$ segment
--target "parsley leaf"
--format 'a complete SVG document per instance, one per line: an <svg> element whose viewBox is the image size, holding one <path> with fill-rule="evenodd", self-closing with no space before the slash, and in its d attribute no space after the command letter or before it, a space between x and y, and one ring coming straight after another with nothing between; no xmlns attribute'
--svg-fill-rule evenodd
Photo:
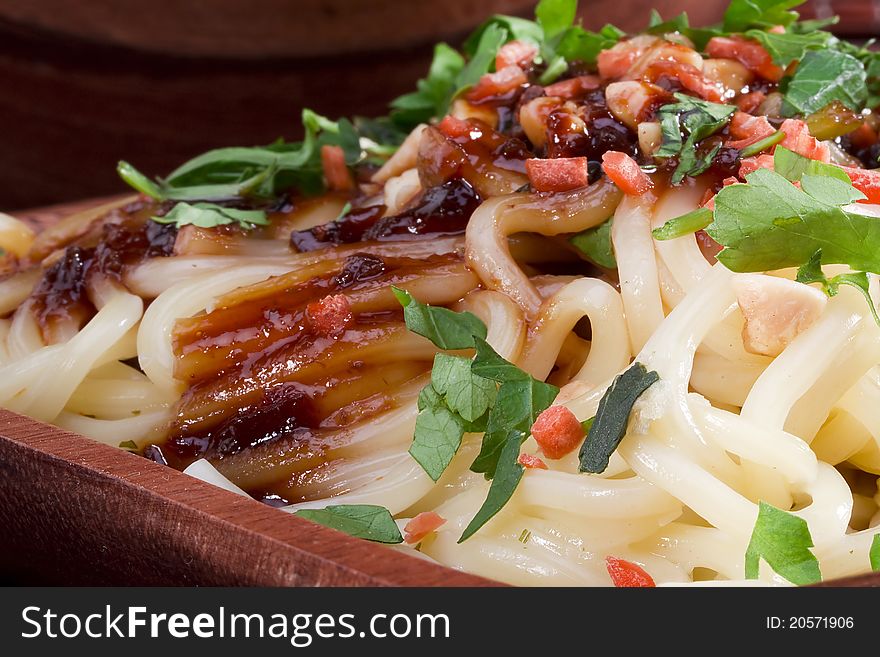
<svg viewBox="0 0 880 657"><path fill-rule="evenodd" d="M513 16L501 15L494 15L485 22L472 33L463 44L462 49L469 56L473 56L477 49L480 40L484 32L492 25L496 25L505 31L505 42L516 40L528 42L539 45L543 39L543 29L534 21Z"/></svg>
<svg viewBox="0 0 880 657"><path fill-rule="evenodd" d="M464 431L464 426L461 418L444 404L442 398L434 391L433 403L420 411L417 417L413 441L408 451L433 481L437 481L448 466L459 449ZM423 390L423 394L430 389L430 385Z"/></svg>
<svg viewBox="0 0 880 657"><path fill-rule="evenodd" d="M485 325L474 314L467 312L457 313L446 308L430 306L419 302L406 291L392 286L393 293L404 309L404 318L410 330L431 340L440 349L459 349L474 348L474 336L484 337L488 334Z"/></svg>
<svg viewBox="0 0 880 657"><path fill-rule="evenodd" d="M401 534L388 509L374 505L336 505L326 507L322 509L303 509L296 511L295 515L353 536L376 542L391 544L403 543Z"/></svg>
<svg viewBox="0 0 880 657"><path fill-rule="evenodd" d="M786 68L793 61L802 59L809 50L818 50L826 47L834 37L829 32L817 31L801 34L786 33L779 34L758 30L749 30L745 35L760 42L771 56L775 64Z"/></svg>
<svg viewBox="0 0 880 657"><path fill-rule="evenodd" d="M474 422L483 416L495 400L496 386L492 380L475 375L472 371L472 361L467 358L445 354L436 354L431 375L432 386L435 391L444 397L448 408L469 422Z"/></svg>
<svg viewBox="0 0 880 657"><path fill-rule="evenodd" d="M358 134L349 120L345 119L334 122L305 108L301 114L306 137L299 143L286 143L282 141L263 147L236 147L215 149L202 154L183 164L165 178L154 183L126 162L120 162L116 170L125 181L139 191L159 200L197 201L221 201L247 197L271 199L292 188L296 188L307 194L320 193L323 189L323 182L320 152L322 145L334 145L342 147L348 165L354 165L362 156Z"/></svg>
<svg viewBox="0 0 880 657"><path fill-rule="evenodd" d="M684 12L669 20L664 21L656 9L652 9L650 21L646 33L660 36L677 32L690 39L698 51L704 50L708 42L712 37L724 34L719 28L695 28L690 26L688 14Z"/></svg>
<svg viewBox="0 0 880 657"><path fill-rule="evenodd" d="M482 526L498 513L510 499L523 476L524 468L518 461L520 446L527 436L523 431L514 430L508 434L500 451L497 468L485 501L474 517L465 529L458 541L459 544L466 540L479 530Z"/></svg>
<svg viewBox="0 0 880 657"><path fill-rule="evenodd" d="M472 471L485 473L489 479L494 476L502 447L511 430L527 434L538 415L549 406L558 393L558 388L535 379L499 355L485 342L486 330L482 322L468 313L458 313L421 304L403 291L393 287L394 293L404 306L405 319L410 330L428 337L440 348L459 348L476 347L476 355L473 361L460 356L445 354L435 354L431 383L420 392L418 404L419 412L410 454L436 482L459 449L464 432L484 432L481 451L471 467Z"/></svg>
<svg viewBox="0 0 880 657"><path fill-rule="evenodd" d="M775 572L794 584L801 585L813 584L822 580L818 561L809 549L813 544L808 525L803 519L761 501L759 505L759 514L745 556L745 578L750 579L757 579L759 572L759 562L762 557Z"/></svg>
<svg viewBox="0 0 880 657"><path fill-rule="evenodd" d="M409 128L444 114L451 100L456 77L464 67L465 60L458 52L445 43L440 43L435 46L433 59L427 76L417 82L417 91L405 94L395 99L390 103L392 120L399 125Z"/></svg>
<svg viewBox="0 0 880 657"><path fill-rule="evenodd" d="M591 65L595 64L599 53L614 46L627 34L611 24L607 24L598 32L588 31L577 25L572 27L569 31L565 33L560 41L557 51L559 55L569 62L576 61Z"/></svg>
<svg viewBox="0 0 880 657"><path fill-rule="evenodd" d="M865 197L842 178L846 174L833 167L819 163L802 162L803 158L778 147L774 156L777 170L792 178L800 178L802 190L796 187L780 173L762 168L746 176L747 184L735 184L724 188L715 197L714 221L706 230L711 237L724 247L717 258L730 269L739 272L755 272L803 265L821 248L823 261L827 264L847 264L855 270L880 273L880 221L876 218L844 210L841 206Z"/></svg>
<svg viewBox="0 0 880 657"><path fill-rule="evenodd" d="M499 355L485 340L485 339L475 341L476 351L476 358L472 366L472 371L479 376L497 381L501 383L520 380L527 380L532 377Z"/></svg>
<svg viewBox="0 0 880 657"><path fill-rule="evenodd" d="M251 229L258 225L268 225L268 220L264 211L256 210L244 210L224 207L209 203L200 203L190 204L183 202L178 202L165 216L151 216L153 221L163 224L173 224L178 228L188 225L193 225L203 228L209 228L237 223L239 227L246 230Z"/></svg>
<svg viewBox="0 0 880 657"><path fill-rule="evenodd" d="M485 30L480 38L476 51L456 78L452 96L453 98L464 89L471 86L477 82L481 76L493 69L496 55L501 46L505 43L506 35L504 30L495 24ZM438 117L442 117L447 112L443 111Z"/></svg>
<svg viewBox="0 0 880 657"><path fill-rule="evenodd" d="M527 434L538 415L551 405L559 391L557 387L535 379L497 354L484 339L476 339L476 356L471 368L474 374L501 383L493 406L490 412L480 452L470 467L471 471L484 473L488 478L494 477L503 445L511 431L516 430Z"/></svg>
<svg viewBox="0 0 880 657"><path fill-rule="evenodd" d="M804 0L732 0L724 14L723 29L728 32L743 32L752 27L771 27L777 25L788 26L798 19L798 14L787 10L802 4Z"/></svg>
<svg viewBox="0 0 880 657"><path fill-rule="evenodd" d="M873 538L869 553L869 559L872 571L880 571L880 534L876 534Z"/></svg>
<svg viewBox="0 0 880 657"><path fill-rule="evenodd" d="M551 40L560 35L573 25L576 17L577 7L577 0L541 0L536 7L535 12L537 23L541 26L545 40Z"/></svg>
<svg viewBox="0 0 880 657"><path fill-rule="evenodd" d="M454 97L464 89L476 83L482 75L488 72L494 64L495 55L502 44L509 39L510 32L498 22L489 22L480 29L478 39L472 44L473 48L470 52L470 60L466 62L463 56L444 42L435 47L433 59L427 77L418 81L417 91L406 94L397 98L390 103L392 120L399 126L410 129L421 123L445 116Z"/></svg>
<svg viewBox="0 0 880 657"><path fill-rule="evenodd" d="M805 174L813 176L824 176L836 179L851 186L851 181L849 177L841 168L802 156L784 147L779 146L774 152L774 170L779 174L791 182L799 182ZM854 201L865 196L861 195L855 197Z"/></svg>
<svg viewBox="0 0 880 657"><path fill-rule="evenodd" d="M473 472L484 473L487 478L495 476L501 449L511 430L523 431L527 434L539 414L550 406L558 393L558 387L539 381L529 376L528 378L506 381L499 388L495 402L489 416L479 455L475 459L470 468Z"/></svg>
<svg viewBox="0 0 880 657"><path fill-rule="evenodd" d="M865 272L853 272L840 274L828 279L824 274L821 268L821 260L822 252L820 248L811 256L810 260L800 267L797 273L796 281L804 284L819 283L826 294L831 298L839 292L839 285L848 285L854 287L862 293L866 300L876 322L880 326L880 319L870 295L869 279Z"/></svg>
<svg viewBox="0 0 880 657"><path fill-rule="evenodd" d="M784 115L811 114L823 108L836 99L853 110L860 110L868 100L867 73L861 62L852 55L832 49L815 51L811 50L804 55L794 74L785 87L782 111Z"/></svg>
<svg viewBox="0 0 880 657"><path fill-rule="evenodd" d="M625 434L630 414L637 399L652 385L659 380L659 375L653 371L648 372L642 363L635 362L632 366L616 377L599 402L597 413L590 426L585 440L579 452L579 472L601 473L607 468L610 456L617 448Z"/></svg>
<svg viewBox="0 0 880 657"><path fill-rule="evenodd" d="M663 106L659 112L663 139L660 148L654 153L655 157L662 159L678 156L679 162L672 176L672 183L677 186L687 175L696 176L708 169L718 148L717 144L709 153L701 155L697 153L696 143L725 126L736 109L733 105L724 105L701 100L676 92L675 97L679 102Z"/></svg>
<svg viewBox="0 0 880 657"><path fill-rule="evenodd" d="M608 219L601 224L570 237L568 241L579 251L596 264L606 269L616 269L617 265L613 250L611 238L611 230L612 220Z"/></svg>

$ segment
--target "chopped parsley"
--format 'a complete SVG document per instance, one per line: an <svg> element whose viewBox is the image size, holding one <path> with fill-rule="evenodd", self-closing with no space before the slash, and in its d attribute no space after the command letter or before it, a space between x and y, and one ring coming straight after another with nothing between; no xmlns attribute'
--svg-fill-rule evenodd
<svg viewBox="0 0 880 657"><path fill-rule="evenodd" d="M435 482L439 479L459 449L464 432L483 433L481 450L471 466L471 471L483 473L493 481L486 502L462 536L463 541L475 532L506 503L522 475L522 466L517 463L520 446L538 415L550 405L560 390L554 386L537 380L500 356L485 340L486 328L475 316L420 304L404 291L394 288L394 292L405 311L405 320L409 329L428 338L441 349L477 348L473 359L442 353L435 356L430 383L421 391L418 401L419 414L409 452Z"/></svg>
<svg viewBox="0 0 880 657"><path fill-rule="evenodd" d="M348 534L355 537L386 544L398 544L403 542L403 538L389 510L383 507L375 505L333 505L320 509L303 509L296 511L295 515L325 526Z"/></svg>
<svg viewBox="0 0 880 657"><path fill-rule="evenodd" d="M616 259L614 255L611 237L612 218L599 225L585 230L569 238L569 243L590 260L601 267L612 270L617 268Z"/></svg>
<svg viewBox="0 0 880 657"><path fill-rule="evenodd" d="M759 512L745 556L745 578L750 579L757 579L759 574L759 563L762 559L778 574L793 584L806 585L821 581L821 574L818 561L810 550L813 544L808 525L805 520L762 501L759 505Z"/></svg>
<svg viewBox="0 0 880 657"><path fill-rule="evenodd" d="M662 159L678 156L678 163L671 180L674 185L678 184L687 176L695 176L706 171L720 148L719 143L706 152L698 152L697 143L719 130L727 124L736 109L734 105L725 105L697 99L677 92L674 96L678 102L663 106L659 112L662 134L662 142L660 148L654 153L654 157Z"/></svg>
<svg viewBox="0 0 880 657"><path fill-rule="evenodd" d="M188 225L192 225L203 228L211 228L223 225L237 224L241 228L247 230L251 229L258 225L268 225L268 220L264 211L256 210L245 210L223 207L219 205L210 203L199 203L191 204L184 202L178 202L165 216L152 216L153 221L164 224L172 224L179 228Z"/></svg>
<svg viewBox="0 0 880 657"><path fill-rule="evenodd" d="M616 378L600 400L595 418L589 421L588 433L579 453L580 464L579 468L580 472L601 473L607 468L611 454L615 451L624 437L631 412L636 401L648 388L659 380L659 375L653 371L649 371L640 363L636 362Z"/></svg>

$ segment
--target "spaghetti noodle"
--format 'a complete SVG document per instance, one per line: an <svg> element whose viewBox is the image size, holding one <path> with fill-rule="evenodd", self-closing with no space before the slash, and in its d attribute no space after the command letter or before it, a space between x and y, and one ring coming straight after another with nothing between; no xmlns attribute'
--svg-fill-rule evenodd
<svg viewBox="0 0 880 657"><path fill-rule="evenodd" d="M123 174L142 194L68 219L36 237L10 216L0 222L6 273L0 291L0 405L142 455L289 511L382 507L414 541L397 548L516 585L604 585L619 581L620 567L649 574L638 582L744 584L747 576L767 584L803 583L791 568L816 566L824 579L864 572L880 549L880 329L874 319L878 267L834 256L834 217L869 221L877 212L877 119L868 99L825 98L817 109L798 105L797 78L824 47L848 67L874 56L822 35L813 41L793 18L780 25L738 18L734 1L723 25L702 35L678 18L630 38L610 28L592 34L575 25L550 31L552 3L539 4L537 23L496 17L468 42L469 63L446 46L434 56L459 71L455 80L428 77L420 89L446 83L439 108L416 93L398 100L390 121L352 125L305 114L306 142L260 149L224 149L201 156L157 184L124 165ZM807 527L806 564L782 564L760 535L771 518ZM602 472L587 471L580 443L600 440L623 412L622 441L610 444ZM776 202L770 186L784 183L803 205L795 219L748 224ZM626 407L612 393L636 364L656 375ZM764 240L779 263L751 268L730 258L764 252L741 239ZM771 230L795 223L787 243L815 245L789 262ZM441 347L445 322L475 329L466 346ZM788 62L779 59L787 34L806 47ZM411 130L394 154L380 131ZM457 401L439 370L464 364L455 383ZM499 506L500 474L502 467L517 476ZM745 206L747 194L765 194L764 211ZM565 48L573 41L598 44L593 53ZM434 329L416 329L415 312L426 313ZM413 445L431 439L431 462ZM816 215L829 231L813 236ZM743 235L724 231L733 216Z"/></svg>

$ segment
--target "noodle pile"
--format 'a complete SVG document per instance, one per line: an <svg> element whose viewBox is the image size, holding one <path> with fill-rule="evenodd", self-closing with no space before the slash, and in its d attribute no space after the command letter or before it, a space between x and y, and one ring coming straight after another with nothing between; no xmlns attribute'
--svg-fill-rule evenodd
<svg viewBox="0 0 880 657"><path fill-rule="evenodd" d="M651 231L700 207L719 184L710 174L676 186L660 171L649 194L624 194L607 176L566 192L521 191L526 172L497 162L464 177L474 189L474 210L458 229L317 245L295 253L288 236L331 225L349 196L335 192L269 213L272 224L253 233L186 227L171 236L173 251L152 234L149 248L166 250L86 275L72 265L70 245L106 243L106 225L141 230L162 206L140 197L73 217L36 238L10 217L0 227L3 248L15 261L0 284L0 405L115 446L119 444L290 512L342 504L384 506L402 528L421 512L434 512L446 521L418 543L394 548L516 585L608 585L608 555L640 565L659 584L790 584L762 561L758 580L745 580L745 557L762 501L806 521L824 580L866 572L871 544L880 531L880 330L859 290L843 285L812 323L792 337L777 356L754 353L742 336L746 319L737 294L743 285L796 277L796 268L737 274L705 254L704 236L691 232L669 240L655 240ZM485 499L491 482L469 468L480 449L481 433L467 433L451 463L435 483L410 454L421 389L428 383L436 346L408 329L390 286L404 288L421 302L475 314L488 327L487 341L497 353L535 378L561 387L556 401L583 422L594 416L613 379L636 361L660 376L633 406L625 436L602 474L580 473L577 451L527 470L508 503L470 539L457 541ZM369 183L362 183L354 212L377 207L377 217L399 218L433 186L418 151L440 133L421 124ZM616 273L584 263L563 238L600 226L610 218ZM49 270L78 278L82 301L49 309L50 293L40 290ZM344 296L345 321L325 327L317 317ZM487 106L461 103L452 112L460 120L483 120ZM520 451L540 455L540 444L531 436ZM849 270L842 265L823 265L826 277ZM869 274L871 299L880 298L876 275ZM861 203L862 214L880 214L880 206Z"/></svg>

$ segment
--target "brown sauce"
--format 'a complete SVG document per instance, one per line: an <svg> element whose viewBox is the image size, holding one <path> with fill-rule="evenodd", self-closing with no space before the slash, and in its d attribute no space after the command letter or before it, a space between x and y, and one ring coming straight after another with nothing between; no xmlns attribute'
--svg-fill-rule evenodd
<svg viewBox="0 0 880 657"><path fill-rule="evenodd" d="M471 215L480 203L479 197L471 185L460 178L454 178L438 186L428 189L412 207L397 215L381 217L385 206L374 206L353 211L336 221L302 231L296 231L291 234L291 245L300 252L310 251L332 245L365 241L383 241L403 239L424 235L453 235L463 233Z"/></svg>
<svg viewBox="0 0 880 657"><path fill-rule="evenodd" d="M173 335L174 352L177 356L176 376L191 383L179 403L168 439L149 455L182 468L197 458L206 457L218 462L235 457L239 461L255 450L277 450L320 464L319 453L335 447L325 441L334 432L389 408L394 402L389 392L429 369L433 352L400 361L392 348L396 341L414 339L403 323L402 309L390 293L389 285L405 285L427 272L437 275L451 268L462 268L460 256L453 254L422 259L377 257L369 254L355 254L339 261L337 268L279 289L278 281L266 282L267 295L256 285L247 297L237 297L235 303L220 306L211 313L179 321ZM339 334L316 333L308 318L311 306L338 295L351 299L352 312Z"/></svg>
<svg viewBox="0 0 880 657"><path fill-rule="evenodd" d="M93 276L105 276L119 280L125 268L141 263L150 258L172 255L177 232L175 227L151 221L145 217L124 217L120 223L104 223L96 243L92 245L73 245L66 247L57 261L47 268L32 295L36 317L44 333L51 336L56 323L73 321L78 327L82 325L96 312L87 295L87 288Z"/></svg>

